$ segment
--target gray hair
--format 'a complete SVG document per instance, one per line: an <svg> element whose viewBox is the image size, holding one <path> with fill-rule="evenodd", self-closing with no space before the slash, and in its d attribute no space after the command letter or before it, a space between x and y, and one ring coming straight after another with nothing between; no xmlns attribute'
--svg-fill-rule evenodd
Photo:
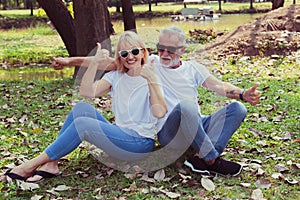
<svg viewBox="0 0 300 200"><path fill-rule="evenodd" d="M170 27L163 28L160 32L159 37L161 37L161 36L166 34L176 36L179 40L179 44L180 46L184 46L186 42L186 38L185 34L183 30L177 26L168 26Z"/></svg>

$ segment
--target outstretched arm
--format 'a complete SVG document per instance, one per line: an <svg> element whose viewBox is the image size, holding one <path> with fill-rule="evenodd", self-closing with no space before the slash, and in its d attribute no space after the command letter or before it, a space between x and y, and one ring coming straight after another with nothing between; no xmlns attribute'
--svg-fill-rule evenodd
<svg viewBox="0 0 300 200"><path fill-rule="evenodd" d="M234 99L246 101L252 105L255 105L259 103L260 97L260 91L256 90L259 85L258 83L255 84L251 87L245 90L233 85L230 83L219 80L213 76L211 76L207 78L203 84L203 86L213 91L214 91L223 96Z"/></svg>
<svg viewBox="0 0 300 200"><path fill-rule="evenodd" d="M78 57L63 57L53 58L52 65L55 70L60 70L64 68L66 66L82 66L87 67L92 65L96 65L98 70L104 70L108 71L112 70L116 70L116 66L114 58L109 57L109 51L105 49L101 49L101 44L97 42L97 51L95 55L94 56Z"/></svg>
<svg viewBox="0 0 300 200"><path fill-rule="evenodd" d="M160 87L159 88L159 83L154 71L154 60L151 60L151 62L150 66L148 65L144 65L142 68L140 75L147 80L150 93L150 97L151 109L152 112L155 117L160 118L164 117L167 112L167 106Z"/></svg>

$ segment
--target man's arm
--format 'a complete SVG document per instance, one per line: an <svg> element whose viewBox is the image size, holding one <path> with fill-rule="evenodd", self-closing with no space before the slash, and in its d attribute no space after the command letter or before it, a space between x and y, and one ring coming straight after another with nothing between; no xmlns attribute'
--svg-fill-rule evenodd
<svg viewBox="0 0 300 200"><path fill-rule="evenodd" d="M234 99L241 100L248 102L252 105L255 105L259 103L260 95L260 91L256 90L259 85L258 83L254 84L255 85L245 90L233 85L230 83L222 81L211 75L207 78L203 84L203 86L223 96Z"/></svg>
<svg viewBox="0 0 300 200"><path fill-rule="evenodd" d="M116 66L115 59L110 57L109 56L109 51L105 49L101 49L101 47L100 43L97 43L97 51L95 55L96 56L76 57L65 57L53 58L52 65L56 70L60 70L62 69L66 66L82 66L87 67L92 65L96 65L98 70L105 70L107 71L116 70Z"/></svg>

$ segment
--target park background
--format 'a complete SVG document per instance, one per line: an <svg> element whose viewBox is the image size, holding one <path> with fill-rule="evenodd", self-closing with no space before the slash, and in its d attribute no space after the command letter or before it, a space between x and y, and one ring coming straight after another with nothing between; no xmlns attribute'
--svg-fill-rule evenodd
<svg viewBox="0 0 300 200"><path fill-rule="evenodd" d="M155 44L157 31L168 23L181 26L191 41L188 46L188 55L185 59L192 57L202 61L198 55L200 47L208 46L222 40L224 36L216 37L219 33L227 35L235 31L240 32L246 37L249 29L258 18L268 15L273 19L268 24L278 25L278 21L293 20L295 30L267 30L264 34L277 35L274 39L256 40L259 50L257 55L246 55L238 51L241 40L234 40L231 44L230 51L224 52L220 50L209 57L209 69L218 77L245 88L250 86L255 82L260 82L261 102L256 108L245 103L248 109L248 115L245 121L228 145L224 157L244 164L244 172L238 177L223 177L219 176L203 177L175 164L156 172L131 174L117 171L100 163L84 145L60 162L63 176L43 182L38 185L30 185L18 182L0 183L0 197L7 199L65 199L69 198L88 199L167 199L177 198L182 199L297 199L299 195L299 90L299 39L299 6L292 1L286 1L284 7L271 12L272 2L253 2L254 7L250 9L250 2L222 2L222 9L220 21L207 24L200 22L171 22L171 15L178 14L183 7L182 2L153 3L149 13L149 4L133 4L137 32L148 39L147 46L155 54ZM73 76L74 68L69 68L55 73L50 66L52 57L70 55L58 31L49 25L49 19L42 10L37 8L37 2L33 0L32 9L22 9L25 5L23 1L6 1L12 3L10 7L0 11L1 25L15 25L0 30L0 59L1 99L0 130L1 134L0 147L1 170L4 172L9 168L37 155L55 138L67 114L77 99ZM199 88L199 103L203 112L208 114L230 101ZM117 7L108 7L114 29L117 34L124 31L124 23L121 12L117 12ZM109 120L113 121L113 114L110 110L110 99L106 96L93 102ZM215 12L219 12L219 2L209 2L205 5L193 4L186 7L212 6ZM223 26L219 23L227 17L229 12L237 18ZM240 13L254 13L244 21L237 23L243 15ZM285 12L289 13L287 20L277 16ZM112 44L117 36L110 35ZM284 34L292 38L286 42ZM13 8L19 2L20 9ZM72 3L67 6L71 11ZM287 12L292 10L296 8L296 12ZM16 24L24 24L21 28ZM282 37L277 37L278 31Z"/></svg>

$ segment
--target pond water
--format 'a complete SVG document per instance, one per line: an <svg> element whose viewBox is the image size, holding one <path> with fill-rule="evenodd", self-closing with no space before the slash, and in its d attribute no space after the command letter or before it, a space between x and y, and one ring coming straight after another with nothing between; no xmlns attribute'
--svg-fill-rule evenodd
<svg viewBox="0 0 300 200"><path fill-rule="evenodd" d="M24 67L20 68L22 69L4 70L0 70L0 80L23 80L27 81L33 80L37 81L42 80L49 80L65 78L73 76L74 68L66 68L62 70L55 70L50 66L43 66L39 67L33 66L28 66Z"/></svg>
<svg viewBox="0 0 300 200"><path fill-rule="evenodd" d="M170 18L166 17L162 18L142 19L137 19L136 22L138 33L144 40L147 45L153 46L157 43L158 33L161 28L166 26L175 25L181 27L187 34L189 30L198 29L212 29L216 31L222 31L226 30L231 31L239 26L251 21L263 14L234 14L232 15L222 15L219 20L197 21L178 21L172 22ZM29 67L24 67L19 70L14 69L12 70L0 70L0 80L42 80L55 79L67 77L72 77L73 73L73 68L66 68L63 70L53 70L50 66L38 67L27 66ZM116 33L120 33L123 32L123 22L120 20L113 22Z"/></svg>

